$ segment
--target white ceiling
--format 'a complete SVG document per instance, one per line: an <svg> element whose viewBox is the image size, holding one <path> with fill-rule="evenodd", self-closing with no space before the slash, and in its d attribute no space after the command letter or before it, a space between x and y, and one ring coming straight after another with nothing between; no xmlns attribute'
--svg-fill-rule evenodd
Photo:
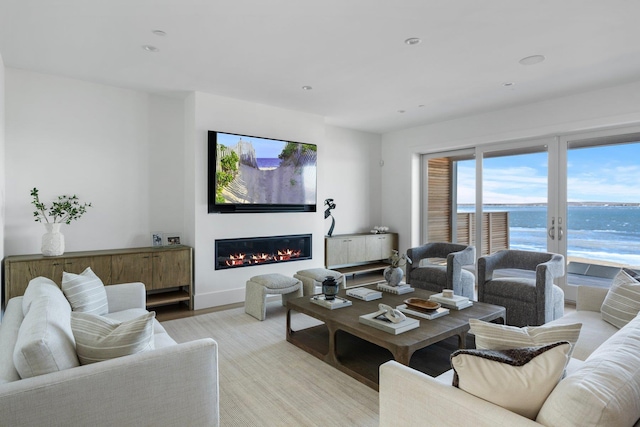
<svg viewBox="0 0 640 427"><path fill-rule="evenodd" d="M321 115L332 125L380 133L633 81L640 80L640 0L192 0L0 0L0 52L6 66L169 95L182 95L190 91L199 91ZM538 54L546 56L546 61L526 67L518 62L521 58ZM421 37L422 43L410 47L403 42L410 37ZM160 49L154 54L142 49L146 43ZM158 29L167 32L163 38L151 32ZM307 84L314 89L301 90Z"/></svg>

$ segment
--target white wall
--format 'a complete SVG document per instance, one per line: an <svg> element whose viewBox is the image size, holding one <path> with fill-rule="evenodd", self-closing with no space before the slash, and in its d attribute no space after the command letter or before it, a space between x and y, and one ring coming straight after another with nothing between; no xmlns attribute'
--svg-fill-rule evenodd
<svg viewBox="0 0 640 427"><path fill-rule="evenodd" d="M416 189L407 184L414 181L419 168L415 158L420 154L469 147L481 144L493 143L541 136L569 134L575 132L636 124L640 123L640 82L636 82L527 105L404 130L386 134L382 138L382 155L385 160L382 177L382 220L388 222L392 228L400 232L400 249L404 250L420 243L415 239L419 235L416 222L411 212L416 212Z"/></svg>
<svg viewBox="0 0 640 427"><path fill-rule="evenodd" d="M4 259L5 247L4 241L5 227L5 170L6 165L5 158L5 69L1 53L0 55L0 243L0 259ZM0 286L0 307L2 307L4 299L3 294L3 286ZM4 278L0 275L0 279L4 284ZM3 314L0 311L0 320ZM2 269L2 275L4 274L4 270Z"/></svg>
<svg viewBox="0 0 640 427"><path fill-rule="evenodd" d="M292 274L299 269L322 266L324 262L324 235L330 222L323 217L323 200L331 196L338 202L336 233L362 231L379 222L380 136L326 126L323 117L194 92L183 100L10 68L6 72L6 169L0 178L6 178L6 207L4 249L6 255L39 253L43 226L33 221L30 188L38 187L43 201L49 203L60 194L75 193L83 200L93 204L83 218L63 228L67 252L75 251L149 246L151 231L180 232L183 236L183 242L195 248L196 307L201 308L243 301L245 282L250 276L272 272ZM314 143L318 145L318 213L304 213L207 215L206 184L207 178L206 145L209 129ZM313 233L313 260L219 272L213 270L213 245L216 238L245 237L299 233Z"/></svg>
<svg viewBox="0 0 640 427"><path fill-rule="evenodd" d="M152 231L159 231L171 233L181 233L186 240L185 229L185 179L184 100L182 99L149 95L149 119L148 128L149 136L148 155L150 163L149 172L149 225ZM149 240L145 240L144 245L148 245Z"/></svg>
<svg viewBox="0 0 640 427"><path fill-rule="evenodd" d="M380 183L383 166L380 166L381 156L381 135L355 131L326 125L326 139L329 149L329 157L322 180L328 191L326 198L333 198L337 208L331 212L336 222L333 235L361 232L368 232L376 225L381 225L380 205L381 201ZM325 221L325 234L330 226L330 218Z"/></svg>
<svg viewBox="0 0 640 427"><path fill-rule="evenodd" d="M33 221L30 188L38 187L42 201L49 203L61 194L75 193L82 200L94 204L80 220L62 227L66 243L66 251L71 251L144 246L149 246L151 208L149 118L149 96L145 93L7 68L6 73L6 199L5 250L7 255L39 253L43 226Z"/></svg>
<svg viewBox="0 0 640 427"><path fill-rule="evenodd" d="M323 117L201 93L196 93L194 97L187 100L185 110L192 111L195 142L193 148L193 174L195 193L194 226L196 309L244 301L245 282L254 275L276 273L291 275L301 269L324 266L324 235L329 225L324 219L322 202L332 196L346 213L339 228L343 233L366 229L371 220L371 190L377 192L376 184L370 185L371 173L370 168L372 152L379 153L380 141L379 136L325 127ZM211 214L207 214L207 130L213 130L318 144L318 212L312 213ZM313 259L286 263L216 271L214 263L214 239L266 236L307 233L313 234ZM350 206L356 208L356 214L347 214Z"/></svg>

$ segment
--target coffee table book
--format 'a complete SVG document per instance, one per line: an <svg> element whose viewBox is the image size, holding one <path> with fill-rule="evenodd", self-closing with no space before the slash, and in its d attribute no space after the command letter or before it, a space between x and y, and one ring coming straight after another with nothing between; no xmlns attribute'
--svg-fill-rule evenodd
<svg viewBox="0 0 640 427"><path fill-rule="evenodd" d="M359 288L347 289L345 293L349 296L360 299L365 301L369 301L376 300L382 298L382 292L375 290L363 287L357 287Z"/></svg>
<svg viewBox="0 0 640 427"><path fill-rule="evenodd" d="M440 303L444 307L460 310L472 306L473 302L467 297L459 296L454 295L454 296L450 298L442 296L442 292L437 294L434 294L429 297L429 300Z"/></svg>
<svg viewBox="0 0 640 427"><path fill-rule="evenodd" d="M414 292L415 288L414 288L407 284L403 282L396 286L391 286L385 283L386 282L382 282L377 284L377 289L380 291L386 292L399 295Z"/></svg>
<svg viewBox="0 0 640 427"><path fill-rule="evenodd" d="M397 306L396 308L403 313L408 314L412 316L423 318L428 320L432 320L449 314L449 309L447 308L441 307L436 310L430 311L428 312L415 310L408 308L406 304L402 304Z"/></svg>
<svg viewBox="0 0 640 427"><path fill-rule="evenodd" d="M377 319L376 316L379 316L379 312L375 312L359 316L359 322L366 325L370 326L388 333L396 335L419 327L420 323L418 319L408 318L398 323L393 323L389 321Z"/></svg>
<svg viewBox="0 0 640 427"><path fill-rule="evenodd" d="M329 309L331 310L350 306L352 305L352 301L337 296L332 300L326 300L324 293L319 295L315 295L309 299L313 303Z"/></svg>

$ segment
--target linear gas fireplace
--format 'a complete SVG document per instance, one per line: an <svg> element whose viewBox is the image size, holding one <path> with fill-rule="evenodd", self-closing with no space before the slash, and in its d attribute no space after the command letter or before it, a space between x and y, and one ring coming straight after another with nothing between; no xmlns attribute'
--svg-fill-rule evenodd
<svg viewBox="0 0 640 427"><path fill-rule="evenodd" d="M215 248L216 270L233 268L310 259L312 258L312 234L294 235L265 237L222 239L215 241Z"/></svg>

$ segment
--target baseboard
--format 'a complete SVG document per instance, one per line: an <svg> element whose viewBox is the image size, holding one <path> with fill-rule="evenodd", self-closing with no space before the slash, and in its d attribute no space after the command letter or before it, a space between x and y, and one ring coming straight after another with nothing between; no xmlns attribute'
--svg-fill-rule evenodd
<svg viewBox="0 0 640 427"><path fill-rule="evenodd" d="M234 289L221 291L211 292L203 294L194 294L194 309L197 310L232 304L237 303L241 303L245 301L245 287Z"/></svg>

